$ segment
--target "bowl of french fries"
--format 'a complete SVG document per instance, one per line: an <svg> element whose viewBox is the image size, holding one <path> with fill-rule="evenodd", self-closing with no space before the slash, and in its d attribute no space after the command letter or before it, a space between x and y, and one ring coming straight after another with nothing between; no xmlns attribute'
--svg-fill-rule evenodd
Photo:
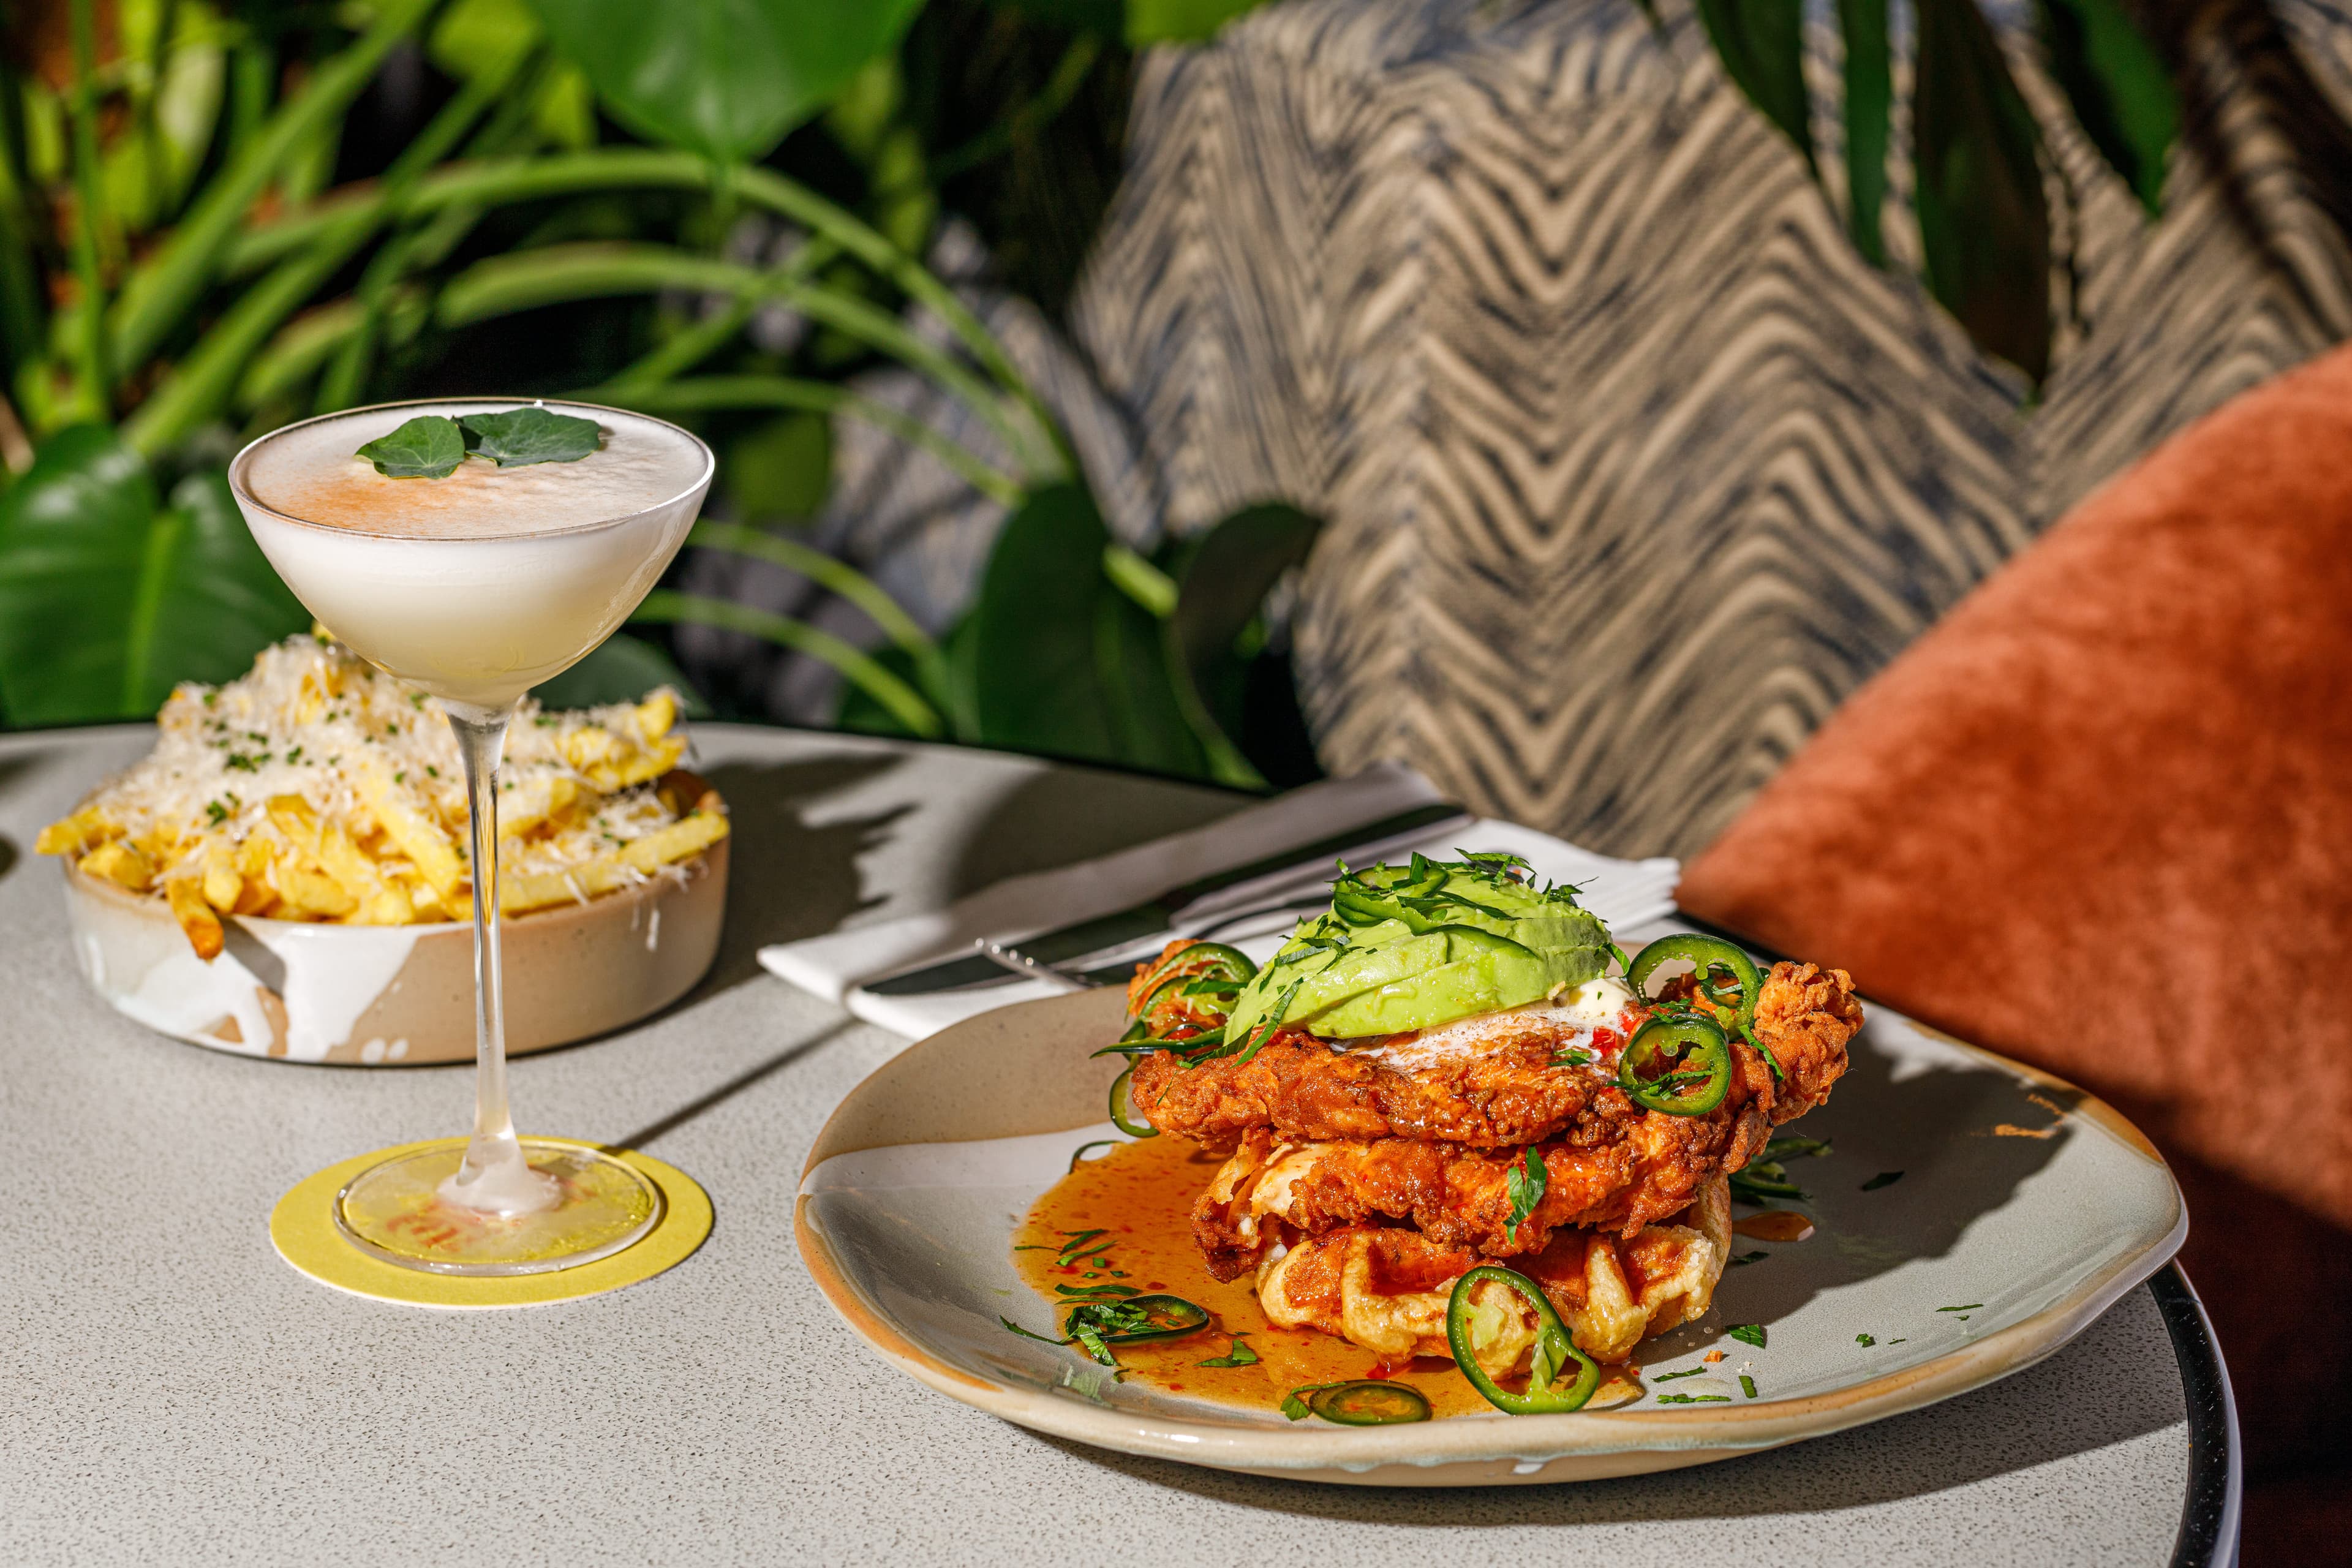
<svg viewBox="0 0 2352 1568"><path fill-rule="evenodd" d="M218 688L183 684L163 705L155 750L41 832L36 848L64 859L67 910L79 962L94 987L116 1010L166 1035L215 1048L278 1059L385 1066L472 1059L475 1049L468 816L457 748L440 707L315 632L265 649L247 676ZM718 793L680 765L687 745L674 693L658 689L639 702L552 713L527 701L510 730L499 777L499 889L509 1051L517 1055L605 1033L651 1014L684 994L708 969L717 949L726 896L728 816Z"/></svg>

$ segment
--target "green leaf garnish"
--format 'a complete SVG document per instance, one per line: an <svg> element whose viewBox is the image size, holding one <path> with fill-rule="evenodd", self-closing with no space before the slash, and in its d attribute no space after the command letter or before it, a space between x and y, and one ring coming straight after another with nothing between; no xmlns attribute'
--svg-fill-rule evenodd
<svg viewBox="0 0 2352 1568"><path fill-rule="evenodd" d="M466 457L467 446L457 422L443 416L421 416L408 420L391 432L361 447L354 455L369 459L380 475L395 478L444 478L455 471Z"/></svg>
<svg viewBox="0 0 2352 1568"><path fill-rule="evenodd" d="M1290 1421L1305 1420L1311 1413L1306 1397L1328 1388L1339 1386L1336 1382L1301 1386L1291 1391L1280 1402L1278 1408Z"/></svg>
<svg viewBox="0 0 2352 1568"><path fill-rule="evenodd" d="M1982 1307L1985 1303L1979 1302L1952 1306L1938 1307L1936 1310L1939 1312L1962 1312L1973 1310Z"/></svg>
<svg viewBox="0 0 2352 1568"><path fill-rule="evenodd" d="M1865 1192L1874 1191L1895 1184L1906 1173L1902 1171L1882 1172L1861 1185L1860 1190Z"/></svg>
<svg viewBox="0 0 2352 1568"><path fill-rule="evenodd" d="M1877 1343L1874 1337L1866 1333L1858 1333L1855 1337L1855 1342L1866 1348L1874 1346Z"/></svg>
<svg viewBox="0 0 2352 1568"><path fill-rule="evenodd" d="M1715 1394L1694 1394L1675 1393L1660 1394L1654 1396L1658 1404L1687 1404L1711 1402L1730 1402L1729 1395Z"/></svg>
<svg viewBox="0 0 2352 1568"><path fill-rule="evenodd" d="M536 405L500 413L467 415L460 420L466 449L475 451L503 467L579 460L601 448L602 432L594 420L559 414Z"/></svg>
<svg viewBox="0 0 2352 1568"><path fill-rule="evenodd" d="M1240 1335L1234 1335L1231 1350L1226 1355L1203 1361L1195 1365L1204 1368L1237 1367L1257 1364L1261 1359Z"/></svg>
<svg viewBox="0 0 2352 1568"><path fill-rule="evenodd" d="M1523 1165L1516 1164L1507 1168L1507 1187L1512 1204L1507 1229L1514 1234L1538 1207L1548 1189L1548 1170L1532 1144L1524 1151Z"/></svg>
<svg viewBox="0 0 2352 1568"><path fill-rule="evenodd" d="M1751 1375L1741 1374L1738 1380L1746 1397L1752 1399L1758 1398L1758 1388Z"/></svg>
<svg viewBox="0 0 2352 1568"><path fill-rule="evenodd" d="M1657 1375L1653 1381L1661 1382L1690 1377L1703 1374L1707 1369L1702 1366Z"/></svg>
<svg viewBox="0 0 2352 1568"><path fill-rule="evenodd" d="M1729 1337L1759 1349L1766 1346L1766 1331L1762 1325L1750 1323L1732 1326L1727 1331Z"/></svg>

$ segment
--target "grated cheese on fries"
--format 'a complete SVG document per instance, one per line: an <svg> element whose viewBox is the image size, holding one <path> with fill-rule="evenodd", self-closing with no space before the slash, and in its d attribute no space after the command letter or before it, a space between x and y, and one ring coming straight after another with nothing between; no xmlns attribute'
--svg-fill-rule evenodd
<svg viewBox="0 0 2352 1568"><path fill-rule="evenodd" d="M65 857L85 873L164 900L201 958L221 952L223 915L376 926L471 919L468 817L460 757L440 703L383 674L317 632L265 649L246 677L218 688L183 683L163 704L156 749L39 835L36 850ZM509 729L499 779L499 904L509 914L591 898L668 874L725 836L729 825L715 793L688 802L669 774L686 751L676 695L664 688L637 702L551 713L526 699Z"/></svg>

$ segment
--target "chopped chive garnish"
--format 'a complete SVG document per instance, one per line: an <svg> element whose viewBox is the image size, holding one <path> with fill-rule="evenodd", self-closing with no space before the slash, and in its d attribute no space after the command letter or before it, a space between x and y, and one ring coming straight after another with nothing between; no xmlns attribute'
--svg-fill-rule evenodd
<svg viewBox="0 0 2352 1568"><path fill-rule="evenodd" d="M1000 1316L1000 1322L1004 1328L1017 1335L1029 1338L1047 1344L1059 1346L1068 1343L1067 1340L1058 1340L1041 1335L1013 1323L1008 1319Z"/></svg>
<svg viewBox="0 0 2352 1568"><path fill-rule="evenodd" d="M1761 1324L1742 1324L1730 1327L1727 1331L1731 1338L1758 1348L1764 1348L1766 1343L1766 1331Z"/></svg>
<svg viewBox="0 0 2352 1568"><path fill-rule="evenodd" d="M1877 1190L1892 1184L1900 1180L1905 1173L1901 1171L1882 1172L1861 1185L1861 1191L1867 1192Z"/></svg>
<svg viewBox="0 0 2352 1568"><path fill-rule="evenodd" d="M1676 1393L1654 1395L1657 1404L1687 1404L1709 1402L1730 1402L1730 1396L1720 1394L1692 1394Z"/></svg>
<svg viewBox="0 0 2352 1568"><path fill-rule="evenodd" d="M1982 1307L1983 1303L1978 1302L1954 1306L1940 1307L1935 1310L1939 1312L1962 1312L1970 1311Z"/></svg>
<svg viewBox="0 0 2352 1568"><path fill-rule="evenodd" d="M1662 1382L1699 1375L1707 1370L1705 1366L1656 1375L1654 1381Z"/></svg>
<svg viewBox="0 0 2352 1568"><path fill-rule="evenodd" d="M1753 1400L1758 1397L1758 1388L1751 1375L1741 1374L1738 1381L1747 1398Z"/></svg>

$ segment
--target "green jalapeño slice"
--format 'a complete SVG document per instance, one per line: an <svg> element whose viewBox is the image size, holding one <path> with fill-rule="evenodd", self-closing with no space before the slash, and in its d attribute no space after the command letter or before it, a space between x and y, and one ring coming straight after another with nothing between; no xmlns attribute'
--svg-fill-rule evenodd
<svg viewBox="0 0 2352 1568"><path fill-rule="evenodd" d="M1536 1281L1509 1269L1489 1264L1468 1270L1454 1286L1445 1321L1448 1343L1459 1370L1483 1397L1507 1415L1524 1415L1573 1412L1584 1407L1597 1388L1601 1378L1599 1364L1576 1347L1567 1329ZM1536 1312L1538 1325L1530 1372L1525 1390L1515 1392L1501 1387L1481 1366L1474 1354L1475 1332L1482 1310L1473 1298L1481 1283L1490 1281L1510 1290Z"/></svg>
<svg viewBox="0 0 2352 1568"><path fill-rule="evenodd" d="M1707 1016L1693 1014L1653 1018L1635 1032L1620 1058L1619 1083L1630 1098L1645 1109L1678 1116L1698 1116L1714 1110L1724 1100L1731 1079L1733 1062L1729 1044L1721 1027Z"/></svg>

